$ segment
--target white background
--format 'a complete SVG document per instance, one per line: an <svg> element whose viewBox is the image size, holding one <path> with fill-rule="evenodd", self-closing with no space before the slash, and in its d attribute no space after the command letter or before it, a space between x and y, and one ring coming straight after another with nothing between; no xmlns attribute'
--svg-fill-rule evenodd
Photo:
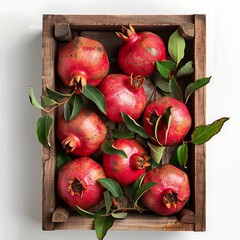
<svg viewBox="0 0 240 240"><path fill-rule="evenodd" d="M237 1L181 0L164 1L156 0L118 0L89 0L85 1L75 0L33 0L8 0L1 3L0 14L0 95L1 102L0 133L1 158L0 173L0 204L1 209L0 224L0 239L15 240L54 240L95 239L95 231L59 231L45 232L41 230L41 147L36 138L35 129L35 124L41 112L29 105L28 94L28 86L32 85L39 97L41 89L41 35L42 15L46 13L68 14L188 14L203 13L207 15L207 75L212 77L211 81L207 88L207 123L226 115L231 118L225 125L219 135L207 143L207 203L207 232L116 231L109 231L105 239L140 239L198 240L203 239L238 239L239 232L240 196L239 184L240 168L239 148L240 142L239 110L240 96L239 92L240 44L240 16Z"/></svg>

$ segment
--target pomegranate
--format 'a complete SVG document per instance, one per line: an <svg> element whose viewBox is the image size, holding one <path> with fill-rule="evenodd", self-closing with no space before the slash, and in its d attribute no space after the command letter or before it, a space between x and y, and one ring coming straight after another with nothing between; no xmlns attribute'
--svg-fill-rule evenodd
<svg viewBox="0 0 240 240"><path fill-rule="evenodd" d="M106 106L107 116L111 121L121 123L123 122L121 115L121 111L127 114L131 117L136 120L139 118L147 104L147 99L145 91L143 87L144 82L144 78L140 76L136 77L129 76L122 74L110 74L100 83L99 89L105 97L106 102Z"/></svg>
<svg viewBox="0 0 240 240"><path fill-rule="evenodd" d="M67 86L71 86L75 88L80 90L87 84L94 86L99 85L102 80L107 74L109 70L109 62L107 54L104 48L100 42L90 39L82 37L77 36L60 50L58 59L57 70L60 77L63 83Z"/></svg>
<svg viewBox="0 0 240 240"><path fill-rule="evenodd" d="M146 31L138 33L136 33L133 27L129 24L129 29L122 27L122 32L124 33L116 32L117 36L123 40L123 43L120 48L118 54L118 62L119 66L122 70L124 72L128 75L133 74L133 76L139 76L137 75L147 76L154 72L155 68L155 61L162 61L166 60L166 48L162 38L155 34L151 32Z"/></svg>
<svg viewBox="0 0 240 240"><path fill-rule="evenodd" d="M158 184L147 191L141 198L144 205L152 211L157 214L162 215L171 215L176 213L180 211L184 207L188 200L190 195L190 187L188 178L187 174L178 168L169 164L165 164L160 167L151 170L147 172L146 176L144 177L143 184L149 182L157 182Z"/></svg>
<svg viewBox="0 0 240 240"><path fill-rule="evenodd" d="M104 188L102 186L97 180L101 178L105 178L106 176L102 167L102 166L90 158L86 157L82 157L71 161L65 164L60 170L58 175L58 179L57 186L58 192L61 197L71 208L75 208L76 205L84 209L90 208L98 204L102 200Z"/></svg>
<svg viewBox="0 0 240 240"><path fill-rule="evenodd" d="M134 139L119 139L114 141L113 145L115 148L123 150L126 154L128 158L124 158L118 155L114 154L109 154L103 153L103 167L107 176L113 179L118 182L122 186L126 186L132 184L146 171L146 167L150 165L147 161L151 158L147 155L146 151L140 142Z"/></svg>
<svg viewBox="0 0 240 240"><path fill-rule="evenodd" d="M186 105L182 102L172 97L165 96L156 100L147 106L144 111L143 122L143 126L145 130L149 135L154 137L153 135L156 121L164 112L164 110L171 106L171 112L172 117L168 131L165 123L163 117L159 122L157 130L157 134L158 142L162 145L169 146L178 144L186 135L190 129L191 125L191 117L188 109ZM157 144L155 140L151 139L153 143Z"/></svg>
<svg viewBox="0 0 240 240"><path fill-rule="evenodd" d="M59 118L57 128L57 136L66 152L70 153L76 156L85 156L83 157L89 156L99 150L103 142L105 141L107 133L107 129L105 125L98 115L94 111L84 108L83 108L76 117L68 122L65 120L63 115Z"/></svg>

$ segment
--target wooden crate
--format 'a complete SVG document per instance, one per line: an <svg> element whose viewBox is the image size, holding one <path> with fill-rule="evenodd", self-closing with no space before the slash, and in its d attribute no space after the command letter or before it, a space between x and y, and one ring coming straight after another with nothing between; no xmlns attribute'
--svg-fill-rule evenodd
<svg viewBox="0 0 240 240"><path fill-rule="evenodd" d="M64 44L64 41L68 41L75 35L89 36L98 40L104 45L110 58L116 58L117 48L121 43L115 35L114 31L120 31L122 25L132 24L138 32L143 30L147 30L160 33L164 40L167 41L171 33L181 26L187 43L186 54L188 58L193 60L195 72L192 81L204 77L206 73L206 30L205 15L142 15L144 16L133 15L43 15L43 22L42 47L42 67L43 95L47 94L45 91L46 86L55 89L61 88L56 71L56 61L59 48ZM111 229L132 230L156 230L173 231L177 230L188 231L205 231L205 145L193 145L190 150L188 173L191 184L191 196L188 208L184 208L177 216L172 216L162 217L150 213L146 214L139 214L135 213L131 214L124 220L116 220ZM71 212L59 203L56 187L56 144L54 128L56 124L58 113L54 112L52 116L54 120L53 129L50 134L50 139L53 144L53 148L43 147L42 153L43 175L42 182L43 186L42 199L42 224L43 230L68 229L93 229L93 220ZM205 123L205 88L202 88L193 94L189 103L189 107L193 120L193 128L197 126ZM118 70L113 66L111 70L113 72ZM165 158L169 155L171 151L166 153Z"/></svg>

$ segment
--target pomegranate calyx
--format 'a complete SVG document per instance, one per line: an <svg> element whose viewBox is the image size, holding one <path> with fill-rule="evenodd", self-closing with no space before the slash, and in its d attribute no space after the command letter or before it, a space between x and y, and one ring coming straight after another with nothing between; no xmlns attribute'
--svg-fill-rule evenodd
<svg viewBox="0 0 240 240"><path fill-rule="evenodd" d="M137 90L142 87L145 81L145 77L144 77L140 75L133 77L131 73L130 78L130 85L132 89Z"/></svg>
<svg viewBox="0 0 240 240"><path fill-rule="evenodd" d="M143 155L139 156L135 156L134 159L133 164L134 162L134 167L137 169L143 169L151 165L149 162L149 161L151 158L150 156L146 155Z"/></svg>
<svg viewBox="0 0 240 240"><path fill-rule="evenodd" d="M83 193L83 191L87 189L84 185L80 180L78 177L74 177L76 178L74 180L70 180L69 183L68 192L69 190L71 194L73 197L76 193L79 197L82 197Z"/></svg>
<svg viewBox="0 0 240 240"><path fill-rule="evenodd" d="M83 89L87 84L87 81L85 77L80 75L75 75L72 79L70 83L70 86L74 86L75 91L78 91L78 89L81 93Z"/></svg>
<svg viewBox="0 0 240 240"><path fill-rule="evenodd" d="M116 35L124 41L126 41L130 39L128 38L134 39L132 38L137 39L138 39L138 35L136 33L134 28L129 24L129 28L127 28L124 26L122 26L122 33L120 32L116 32Z"/></svg>
<svg viewBox="0 0 240 240"><path fill-rule="evenodd" d="M177 194L175 192L171 191L170 191L164 195L163 200L164 205L169 209L170 208L172 207L170 206L174 206L174 208L177 208L177 200L178 202Z"/></svg>
<svg viewBox="0 0 240 240"><path fill-rule="evenodd" d="M155 109L154 108L154 112L149 112L149 116L145 118L151 126L154 126L156 123L159 117L159 115Z"/></svg>
<svg viewBox="0 0 240 240"><path fill-rule="evenodd" d="M62 141L62 145L66 152L69 153L74 151L77 145L77 141L72 137L70 137L72 136L68 137Z"/></svg>

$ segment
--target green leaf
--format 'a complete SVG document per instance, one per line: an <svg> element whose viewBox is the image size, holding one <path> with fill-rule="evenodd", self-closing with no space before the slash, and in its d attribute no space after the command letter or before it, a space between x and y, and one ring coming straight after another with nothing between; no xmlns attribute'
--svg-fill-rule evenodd
<svg viewBox="0 0 240 240"><path fill-rule="evenodd" d="M194 82L190 83L187 87L185 91L185 102L187 102L191 94L197 90L204 86L210 82L211 77L206 77L208 78L203 78L199 79Z"/></svg>
<svg viewBox="0 0 240 240"><path fill-rule="evenodd" d="M149 182L145 183L142 185L141 186L137 191L134 199L134 206L137 206L138 201L144 193L148 191L148 190L154 186L158 185L158 183L156 182Z"/></svg>
<svg viewBox="0 0 240 240"><path fill-rule="evenodd" d="M178 160L177 151L175 151L171 158L169 163L177 167L181 166L180 165Z"/></svg>
<svg viewBox="0 0 240 240"><path fill-rule="evenodd" d="M34 106L39 109L43 109L44 108L40 105L36 99L34 92L32 87L29 87L30 91L29 89L29 97L30 103Z"/></svg>
<svg viewBox="0 0 240 240"><path fill-rule="evenodd" d="M129 132L124 132L120 130L116 129L113 129L112 132L114 138L117 139L127 139L134 138L134 136L135 136L133 132L127 133Z"/></svg>
<svg viewBox="0 0 240 240"><path fill-rule="evenodd" d="M229 118L225 117L221 118L208 125L201 125L195 128L191 136L191 142L194 144L198 145L203 144L208 141L215 135L220 131L223 125Z"/></svg>
<svg viewBox="0 0 240 240"><path fill-rule="evenodd" d="M95 87L90 85L87 85L83 88L82 93L86 98L87 98L94 102L101 111L106 114L106 107L105 98L103 94Z"/></svg>
<svg viewBox="0 0 240 240"><path fill-rule="evenodd" d="M110 210L112 205L112 201L109 191L106 191L103 193L104 197L105 204L106 210L106 214L108 214Z"/></svg>
<svg viewBox="0 0 240 240"><path fill-rule="evenodd" d="M172 61L168 60L164 61L157 61L156 64L158 72L165 78L169 78L170 74L171 73L174 68L175 70L176 64L176 63Z"/></svg>
<svg viewBox="0 0 240 240"><path fill-rule="evenodd" d="M158 136L157 132L160 121L162 117L162 115L160 115L155 123L154 127L153 131L154 130L153 136L154 134L154 139L156 140L159 145L163 145L159 142L158 137Z"/></svg>
<svg viewBox="0 0 240 240"><path fill-rule="evenodd" d="M58 101L62 99L70 96L70 94L66 94L58 92L48 87L46 87L46 91L49 97L50 98L56 101Z"/></svg>
<svg viewBox="0 0 240 240"><path fill-rule="evenodd" d="M120 212L116 213L111 213L112 217L116 218L117 219L125 219L127 216L127 212Z"/></svg>
<svg viewBox="0 0 240 240"><path fill-rule="evenodd" d="M130 192L131 192L132 199L135 199L136 193L139 188L141 185L146 174L147 173L145 173L141 175L135 182L131 188Z"/></svg>
<svg viewBox="0 0 240 240"><path fill-rule="evenodd" d="M78 213L85 217L92 218L98 217L98 215L96 214L83 209L76 205L75 208Z"/></svg>
<svg viewBox="0 0 240 240"><path fill-rule="evenodd" d="M139 135L143 138L149 138L148 134L145 131L142 126L138 124L135 120L128 115L122 112L121 111L122 118L124 122L125 123L129 130Z"/></svg>
<svg viewBox="0 0 240 240"><path fill-rule="evenodd" d="M48 106L52 106L58 103L54 100L50 98L45 96L41 96L42 105L48 107Z"/></svg>
<svg viewBox="0 0 240 240"><path fill-rule="evenodd" d="M153 143L148 142L147 143L150 148L150 153L152 158L155 162L159 164L162 158L165 148L164 146L158 146L151 144Z"/></svg>
<svg viewBox="0 0 240 240"><path fill-rule="evenodd" d="M169 80L159 79L155 81L156 86L161 90L166 93L169 93L170 91L169 84Z"/></svg>
<svg viewBox="0 0 240 240"><path fill-rule="evenodd" d="M177 150L177 155L178 161L181 167L182 166L186 168L186 164L188 159L188 146L187 144L183 144L179 146Z"/></svg>
<svg viewBox="0 0 240 240"><path fill-rule="evenodd" d="M127 158L127 156L125 152L123 150L115 148L113 144L113 141L106 141L108 142L104 142L101 147L101 149L104 153L109 154L116 154L122 157L123 158Z"/></svg>
<svg viewBox="0 0 240 240"><path fill-rule="evenodd" d="M183 99L183 95L182 90L178 83L177 82L175 77L172 77L169 81L169 85L170 93L172 97L182 101Z"/></svg>
<svg viewBox="0 0 240 240"><path fill-rule="evenodd" d="M168 134L172 118L171 110L172 106L170 106L164 110L162 117L164 123L166 127L165 138L165 145L166 145Z"/></svg>
<svg viewBox="0 0 240 240"><path fill-rule="evenodd" d="M176 63L177 66L179 63L184 57L185 46L186 46L184 38L179 34L178 30L177 30L170 36L168 44L168 51L171 57Z"/></svg>
<svg viewBox="0 0 240 240"><path fill-rule="evenodd" d="M71 155L70 155L64 151L60 150L57 152L56 160L57 158L57 168L59 171L61 167L65 164L71 160L72 160L72 159Z"/></svg>
<svg viewBox="0 0 240 240"><path fill-rule="evenodd" d="M48 113L38 119L37 124L37 134L39 142L43 145L46 145L51 146L49 140L49 134L52 124L53 120Z"/></svg>
<svg viewBox="0 0 240 240"><path fill-rule="evenodd" d="M114 222L114 218L110 215L108 216L99 216L94 219L94 227L98 240L103 240L107 232L112 226Z"/></svg>
<svg viewBox="0 0 240 240"><path fill-rule="evenodd" d="M118 183L112 179L108 178L100 178L102 179L98 179L98 180L101 184L102 185L112 194L114 198L118 198L119 202L122 202L123 193L122 189Z"/></svg>
<svg viewBox="0 0 240 240"><path fill-rule="evenodd" d="M70 106L68 102L67 101L64 105L64 119L68 122L70 120L71 112Z"/></svg>
<svg viewBox="0 0 240 240"><path fill-rule="evenodd" d="M177 78L181 78L180 77L192 74L194 72L193 63L194 62L190 61L185 64L185 65L181 67L177 73Z"/></svg>

